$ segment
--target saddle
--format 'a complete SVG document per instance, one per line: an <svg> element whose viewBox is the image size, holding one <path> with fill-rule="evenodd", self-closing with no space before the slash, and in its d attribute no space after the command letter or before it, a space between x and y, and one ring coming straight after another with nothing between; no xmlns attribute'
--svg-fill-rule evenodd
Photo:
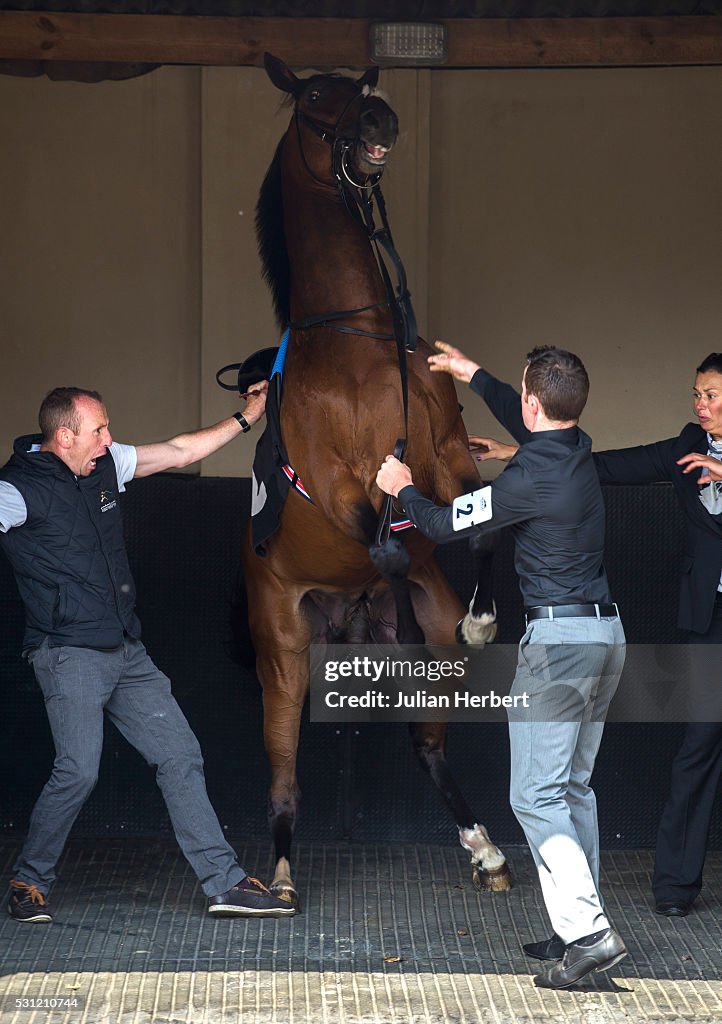
<svg viewBox="0 0 722 1024"><path fill-rule="evenodd" d="M218 370L216 374L216 381L222 388L232 391L238 391L240 395L244 396L253 385L270 378L273 369L279 352L279 347L269 347L257 351L248 357L243 362L229 364ZM237 371L237 381L234 385L226 383L220 378L229 371Z"/></svg>

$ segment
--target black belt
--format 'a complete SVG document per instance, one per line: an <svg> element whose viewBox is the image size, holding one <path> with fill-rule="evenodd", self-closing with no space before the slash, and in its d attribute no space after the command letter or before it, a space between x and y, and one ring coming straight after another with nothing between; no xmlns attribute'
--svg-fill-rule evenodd
<svg viewBox="0 0 722 1024"><path fill-rule="evenodd" d="M572 605L549 606L537 606L525 609L525 613L527 622L539 619L551 619L569 617L618 617L618 609L616 604L570 604Z"/></svg>

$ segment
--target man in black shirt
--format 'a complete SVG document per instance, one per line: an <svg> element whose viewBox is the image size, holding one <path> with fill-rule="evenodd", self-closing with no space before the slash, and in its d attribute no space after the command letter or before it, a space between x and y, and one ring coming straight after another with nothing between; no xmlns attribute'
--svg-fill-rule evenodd
<svg viewBox="0 0 722 1024"><path fill-rule="evenodd" d="M539 959L562 961L534 978L539 987L566 988L594 970L608 970L626 954L626 947L605 916L599 889L599 843L595 797L589 783L602 734L605 716L623 667L625 645L624 632L610 594L602 561L605 521L601 490L591 455L591 439L576 425L588 395L588 378L580 359L567 351L551 347L536 348L527 358L520 394L494 378L452 346L437 342L440 353L428 358L432 369L468 382L522 447L493 484L457 499L451 507L438 507L415 488L408 468L389 455L376 476L379 488L397 497L418 529L442 544L473 532L511 527L515 541L515 561L527 614L527 629L521 641L512 695L528 692L530 712L510 714L511 771L510 799L534 857L554 932L550 939L525 945L526 953Z"/></svg>
<svg viewBox="0 0 722 1024"><path fill-rule="evenodd" d="M687 916L701 889L710 826L722 770L722 724L719 717L717 674L710 664L716 656L714 650L707 657L698 645L717 647L722 641L722 353L710 353L697 368L693 388L693 411L698 423L686 423L679 435L650 444L593 453L593 458L602 485L669 482L673 487L685 521L684 549L679 580L678 627L686 633L691 652L689 670L691 720L687 723L684 738L672 764L669 796L660 819L652 884L657 914L674 918ZM492 438L475 437L482 461L492 458L507 462L518 450Z"/></svg>

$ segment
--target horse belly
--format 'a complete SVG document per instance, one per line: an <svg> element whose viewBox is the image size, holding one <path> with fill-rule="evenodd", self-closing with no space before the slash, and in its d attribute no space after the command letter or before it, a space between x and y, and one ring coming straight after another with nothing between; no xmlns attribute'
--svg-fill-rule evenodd
<svg viewBox="0 0 722 1024"><path fill-rule="evenodd" d="M365 546L339 530L315 509L297 495L289 493L282 515L280 529L266 544L266 559L271 569L278 577L300 583L310 589L317 587L345 592L363 591L377 576Z"/></svg>

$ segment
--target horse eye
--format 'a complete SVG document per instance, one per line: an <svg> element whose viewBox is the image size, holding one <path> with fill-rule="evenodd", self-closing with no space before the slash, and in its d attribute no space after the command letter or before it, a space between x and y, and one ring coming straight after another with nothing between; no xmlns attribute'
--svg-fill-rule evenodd
<svg viewBox="0 0 722 1024"><path fill-rule="evenodd" d="M314 89L309 92L308 98L310 102L315 103L319 99L321 95L321 91L318 89Z"/></svg>

